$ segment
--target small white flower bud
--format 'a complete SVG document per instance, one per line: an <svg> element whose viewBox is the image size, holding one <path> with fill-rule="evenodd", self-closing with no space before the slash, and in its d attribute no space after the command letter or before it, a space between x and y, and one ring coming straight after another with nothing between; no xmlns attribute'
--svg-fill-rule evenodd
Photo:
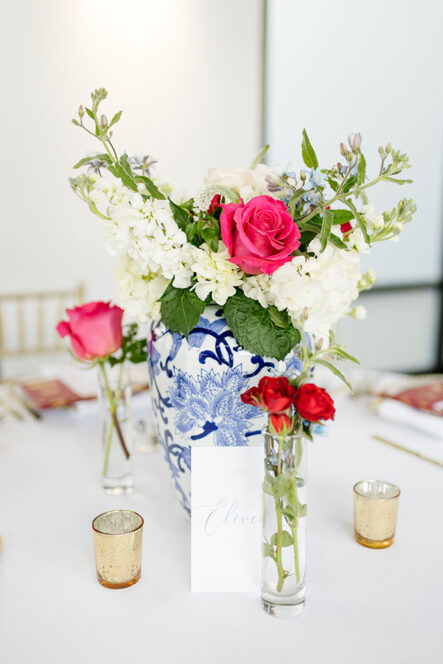
<svg viewBox="0 0 443 664"><path fill-rule="evenodd" d="M355 154L360 148L362 139L360 133L353 133L355 134L350 134L348 137L348 142L350 147Z"/></svg>
<svg viewBox="0 0 443 664"><path fill-rule="evenodd" d="M340 144L340 153L343 155L341 156L347 157L347 149L344 143L342 141Z"/></svg>
<svg viewBox="0 0 443 664"><path fill-rule="evenodd" d="M105 129L107 127L108 123L106 116L103 114L102 116L101 114L100 123L102 128Z"/></svg>
<svg viewBox="0 0 443 664"><path fill-rule="evenodd" d="M84 112L84 107L81 105L80 105L78 110L78 114L81 119L84 115L85 111Z"/></svg>

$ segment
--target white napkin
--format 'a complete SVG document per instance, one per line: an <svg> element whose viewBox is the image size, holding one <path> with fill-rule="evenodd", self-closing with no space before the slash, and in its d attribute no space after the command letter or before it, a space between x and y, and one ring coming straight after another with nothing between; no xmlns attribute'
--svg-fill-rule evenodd
<svg viewBox="0 0 443 664"><path fill-rule="evenodd" d="M383 399L379 404L377 410L378 414L383 418L394 423L413 428L443 441L443 417L426 413L422 411L415 409L399 401L391 399Z"/></svg>

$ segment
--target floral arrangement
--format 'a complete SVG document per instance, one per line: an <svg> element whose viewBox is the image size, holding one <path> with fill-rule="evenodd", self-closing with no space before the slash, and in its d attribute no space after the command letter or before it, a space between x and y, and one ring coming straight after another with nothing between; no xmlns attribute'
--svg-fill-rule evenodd
<svg viewBox="0 0 443 664"><path fill-rule="evenodd" d="M312 383L303 382L303 377L290 380L286 377L272 377L266 376L259 381L258 385L241 394L242 402L258 407L268 413L268 434L265 434L265 468L263 486L264 493L274 501L276 532L266 538L266 525L264 531L263 557L270 558L275 562L277 573L276 592L282 593L287 578L291 576L291 572L285 568L283 561L283 548L293 547L293 574L296 584L301 583L303 571L298 538L300 523L306 515L306 504L300 499L299 490L300 478L299 466L303 456L302 437L312 438L313 426L322 426L323 422L334 418L335 410L333 400L325 390Z"/></svg>
<svg viewBox="0 0 443 664"><path fill-rule="evenodd" d="M307 133L303 131L301 155L305 166L300 171L278 171L260 163L267 149L262 150L248 169L217 168L210 170L201 188L193 198L182 200L152 174L156 162L149 156L135 157L117 153L113 143L114 127L121 117L121 110L109 121L99 108L108 95L105 89L92 92L90 108L81 106L73 123L102 143L102 152L79 160L74 168L85 168L86 172L70 180L73 190L104 223L107 247L111 253L119 256L118 279L119 301L128 313L141 322L161 319L170 330L187 336L209 303L214 303L223 308L224 316L239 344L252 353L281 360L308 335L313 343L303 351L325 364L325 353L333 359L350 358L336 342L330 330L343 315L364 316L364 309L353 305L360 292L373 286L375 276L371 270L361 273L360 258L376 242L396 239L406 223L412 219L415 208L413 200L403 199L389 211L378 213L367 197L368 189L381 181L403 185L411 180L402 178L402 172L409 167L408 157L389 145L379 148L380 166L374 177L367 174L360 134L349 135L348 145L340 144L340 162L329 168L321 168Z"/></svg>
<svg viewBox="0 0 443 664"><path fill-rule="evenodd" d="M69 336L73 354L75 358L88 368L98 367L105 390L109 410L110 422L106 432L105 439L103 476L107 475L112 438L115 430L125 458L129 459L130 451L126 442L118 416L118 408L123 397L122 392L123 387L122 382L123 367L125 362L138 363L145 362L147 356L146 339L137 339L138 327L136 323L129 324L124 331L122 325L123 309L117 306L113 306L108 302L97 301L85 304L81 306L65 310L69 321L61 320L55 328L61 337ZM109 379L109 369L120 364L117 384L114 390Z"/></svg>

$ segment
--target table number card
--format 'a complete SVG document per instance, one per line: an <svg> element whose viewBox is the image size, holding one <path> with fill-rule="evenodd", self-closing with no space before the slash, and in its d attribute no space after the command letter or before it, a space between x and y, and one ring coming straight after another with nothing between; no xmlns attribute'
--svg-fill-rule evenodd
<svg viewBox="0 0 443 664"><path fill-rule="evenodd" d="M262 447L192 447L191 527L191 588L192 592L255 591L260 588L262 510L262 491L261 487Z"/></svg>

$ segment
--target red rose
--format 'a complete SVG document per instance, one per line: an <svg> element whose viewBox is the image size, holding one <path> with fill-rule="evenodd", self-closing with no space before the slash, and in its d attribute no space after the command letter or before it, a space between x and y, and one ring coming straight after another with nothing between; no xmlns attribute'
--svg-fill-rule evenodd
<svg viewBox="0 0 443 664"><path fill-rule="evenodd" d="M238 266L247 274L258 274L262 273L271 274L281 266L292 259L292 254L299 246L300 231L283 202L266 195L262 195L254 198L247 203L239 203L221 204L222 210L220 221L222 239L228 250L231 257L230 261Z"/></svg>
<svg viewBox="0 0 443 664"><path fill-rule="evenodd" d="M66 310L70 322L62 321L55 327L61 337L70 336L73 353L81 360L91 360L102 357L106 357L120 348L122 343L122 322L123 310L117 306L111 306L109 302L91 302L79 307Z"/></svg>
<svg viewBox="0 0 443 664"><path fill-rule="evenodd" d="M334 419L335 410L333 400L325 390L311 383L308 383L301 386L296 392L294 398L294 404L301 418L305 419L312 422L316 422L322 420Z"/></svg>
<svg viewBox="0 0 443 664"><path fill-rule="evenodd" d="M221 195L217 194L216 193L212 199L208 209L207 211L209 215L211 215L215 213L218 207L219 208L220 207L221 199Z"/></svg>
<svg viewBox="0 0 443 664"><path fill-rule="evenodd" d="M352 224L351 226L350 222L346 222L342 224L341 223L340 228L342 233L345 234L350 233L348 232L352 231Z"/></svg>
<svg viewBox="0 0 443 664"><path fill-rule="evenodd" d="M288 432L291 425L291 421L288 415L284 414L280 414L272 413L269 417L270 425L270 429L271 433L275 433L277 434L283 432Z"/></svg>
<svg viewBox="0 0 443 664"><path fill-rule="evenodd" d="M241 395L241 400L245 403L260 407L272 413L281 413L291 408L293 401L295 390L290 384L286 377L272 377L266 376L261 378L257 387L251 388Z"/></svg>

